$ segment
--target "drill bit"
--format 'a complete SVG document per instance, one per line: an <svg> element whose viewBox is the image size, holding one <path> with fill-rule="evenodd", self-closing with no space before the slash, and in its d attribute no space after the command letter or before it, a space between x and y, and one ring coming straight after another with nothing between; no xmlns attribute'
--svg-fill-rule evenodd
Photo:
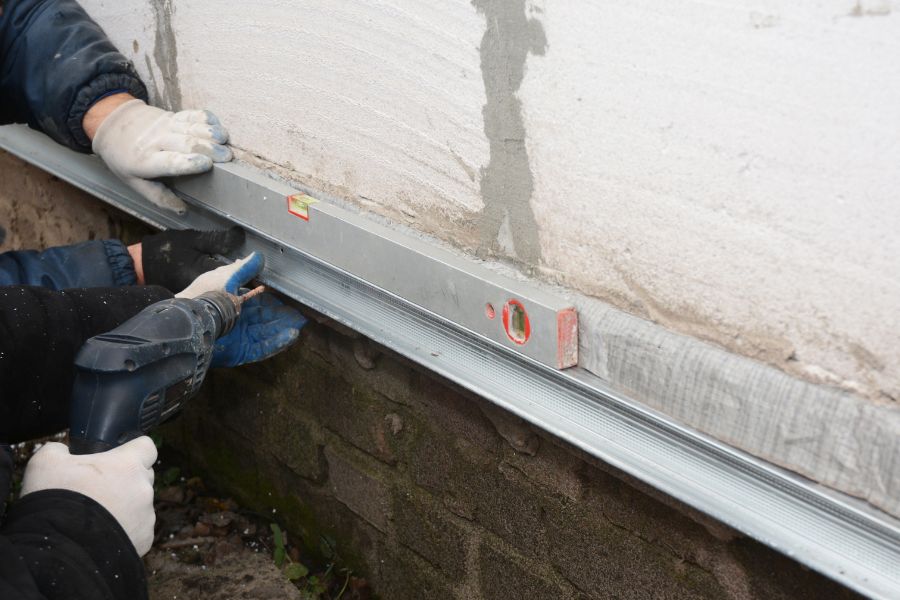
<svg viewBox="0 0 900 600"><path fill-rule="evenodd" d="M262 293L266 290L265 286L261 285L241 295L230 294L226 292L226 294L235 307L235 314L240 316L241 309L244 302Z"/></svg>
<svg viewBox="0 0 900 600"><path fill-rule="evenodd" d="M242 295L238 296L241 305L249 299L259 295L259 294L263 293L266 289L265 285L261 285Z"/></svg>

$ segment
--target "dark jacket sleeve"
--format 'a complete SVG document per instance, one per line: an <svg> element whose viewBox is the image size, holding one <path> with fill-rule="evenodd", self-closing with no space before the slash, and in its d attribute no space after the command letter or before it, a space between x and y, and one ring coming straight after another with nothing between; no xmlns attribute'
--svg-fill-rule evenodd
<svg viewBox="0 0 900 600"><path fill-rule="evenodd" d="M6 0L0 18L0 123L25 122L31 127L42 131L58 142L79 151L91 152L90 142L82 128L84 114L95 101L112 92L123 91L146 101L147 93L133 66L112 44L101 29L74 0Z"/></svg>
<svg viewBox="0 0 900 600"><path fill-rule="evenodd" d="M117 288L97 288L56 291L30 286L0 287L0 443L21 441L63 430L69 423L69 400L74 379L73 360L86 339L115 328L150 304L172 297L172 293L158 286L133 286Z"/></svg>
<svg viewBox="0 0 900 600"><path fill-rule="evenodd" d="M118 239L86 242L68 246L55 247L42 251L11 251L0 254L0 286L17 285L39 286L55 290L83 287L106 287L135 285L136 277L133 262L125 246Z"/></svg>
<svg viewBox="0 0 900 600"><path fill-rule="evenodd" d="M69 490L46 490L28 495L12 505L0 529L0 598L7 600L115 600L124 598L142 600L147 598L146 578L142 563L127 535L112 515L92 499ZM0 515L3 514L10 487L12 465L9 455L0 448Z"/></svg>

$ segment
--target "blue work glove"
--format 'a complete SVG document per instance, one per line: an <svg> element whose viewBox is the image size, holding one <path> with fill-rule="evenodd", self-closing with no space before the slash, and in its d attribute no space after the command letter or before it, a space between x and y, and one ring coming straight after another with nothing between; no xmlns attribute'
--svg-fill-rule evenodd
<svg viewBox="0 0 900 600"><path fill-rule="evenodd" d="M199 276L186 288L174 296L181 298L195 298L206 292L215 291L225 291L231 294L237 295L240 288L259 274L263 267L264 260L262 255L256 251L249 255L228 265L220 267Z"/></svg>
<svg viewBox="0 0 900 600"><path fill-rule="evenodd" d="M211 362L211 367L231 367L263 360L285 350L296 341L302 328L307 321L299 311L284 304L273 294L263 293L258 296L248 299L242 306L240 315L231 332L216 341Z"/></svg>

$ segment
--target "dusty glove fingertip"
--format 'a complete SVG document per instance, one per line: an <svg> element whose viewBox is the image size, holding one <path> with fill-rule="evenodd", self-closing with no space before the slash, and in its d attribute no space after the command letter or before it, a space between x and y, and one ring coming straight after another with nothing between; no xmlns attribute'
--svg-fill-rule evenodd
<svg viewBox="0 0 900 600"><path fill-rule="evenodd" d="M217 144L213 144L210 158L215 163L228 162L233 159L233 154L231 150L228 146Z"/></svg>
<svg viewBox="0 0 900 600"><path fill-rule="evenodd" d="M296 342L300 334L300 329L292 327L283 330L277 334L273 340L273 345L278 349L274 352L276 353L288 348Z"/></svg>
<svg viewBox="0 0 900 600"><path fill-rule="evenodd" d="M205 117L206 123L216 126L221 126L221 122L215 114L208 110L204 109L203 112Z"/></svg>
<svg viewBox="0 0 900 600"><path fill-rule="evenodd" d="M179 163L174 170L173 175L185 175L202 173L210 170L214 162L217 162L213 158L198 152L193 154L183 155Z"/></svg>
<svg viewBox="0 0 900 600"><path fill-rule="evenodd" d="M260 345L258 355L253 358L250 362L258 362L272 357L288 349L296 342L299 337L299 330L295 329L283 329L274 336L266 340Z"/></svg>
<svg viewBox="0 0 900 600"><path fill-rule="evenodd" d="M183 216L187 211L187 205L162 183L155 181L151 181L133 177L127 177L124 180L131 188L155 205L162 208L176 213Z"/></svg>
<svg viewBox="0 0 900 600"><path fill-rule="evenodd" d="M219 124L212 124L208 131L209 136L212 141L218 144L224 144L228 141L229 137L227 130L223 126Z"/></svg>

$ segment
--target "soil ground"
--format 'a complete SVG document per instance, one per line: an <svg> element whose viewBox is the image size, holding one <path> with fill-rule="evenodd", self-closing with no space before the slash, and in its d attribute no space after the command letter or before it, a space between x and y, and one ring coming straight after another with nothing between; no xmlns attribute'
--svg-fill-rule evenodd
<svg viewBox="0 0 900 600"><path fill-rule="evenodd" d="M275 515L262 515L242 508L232 499L208 489L201 477L181 472L181 467L163 458L156 466L156 534L153 549L144 557L150 600L369 600L372 596L367 582L334 560L326 563L307 559L298 545L293 545L291 533L280 528ZM17 483L28 459L38 446L35 442L15 446Z"/></svg>

